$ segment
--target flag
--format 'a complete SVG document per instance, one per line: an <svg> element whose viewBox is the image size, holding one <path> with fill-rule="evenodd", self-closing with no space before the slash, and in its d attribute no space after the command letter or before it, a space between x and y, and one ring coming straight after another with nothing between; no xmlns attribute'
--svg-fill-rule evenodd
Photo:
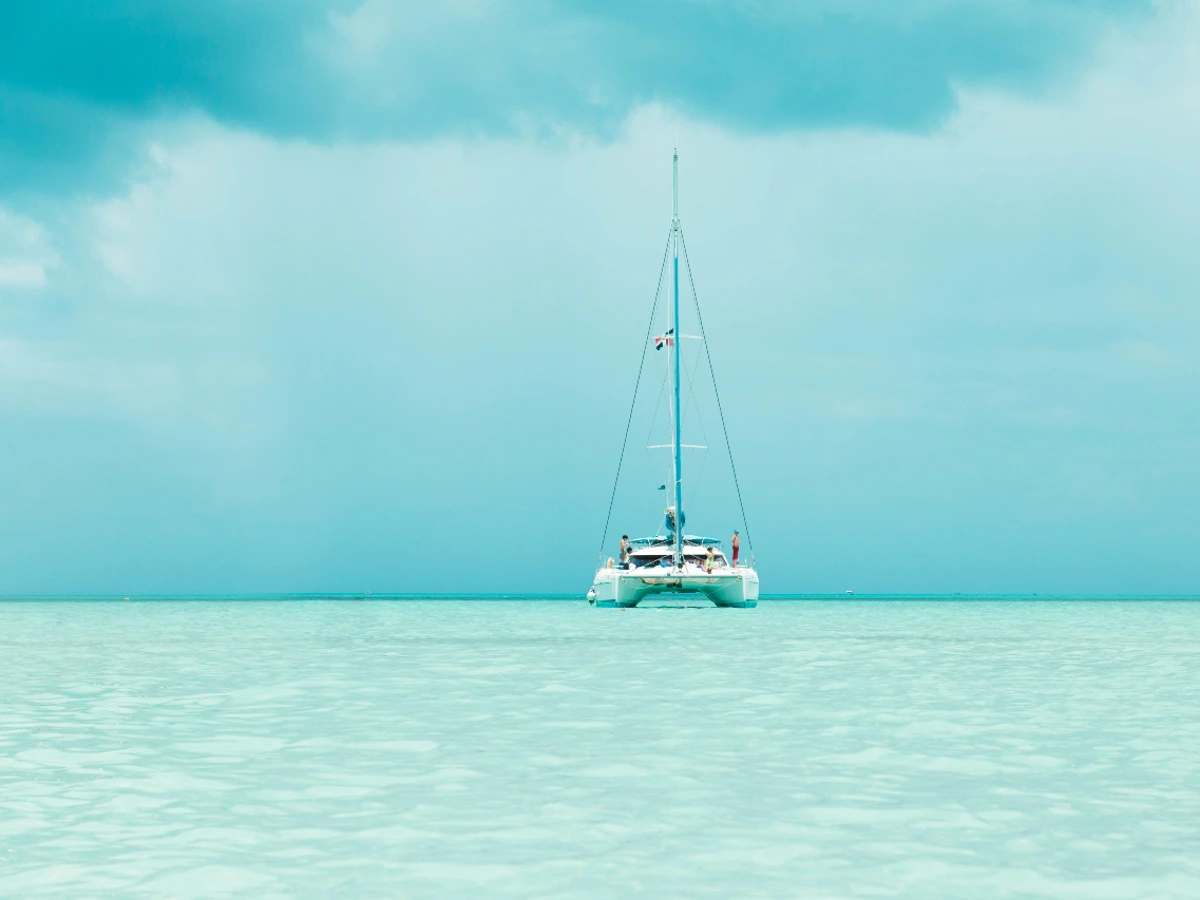
<svg viewBox="0 0 1200 900"><path fill-rule="evenodd" d="M660 350L665 346L671 346L674 344L673 329L666 331L665 334L657 336L654 338L656 350Z"/></svg>

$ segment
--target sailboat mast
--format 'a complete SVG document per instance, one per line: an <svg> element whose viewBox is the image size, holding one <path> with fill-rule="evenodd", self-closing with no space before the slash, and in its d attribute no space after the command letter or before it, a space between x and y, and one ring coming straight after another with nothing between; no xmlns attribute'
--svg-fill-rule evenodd
<svg viewBox="0 0 1200 900"><path fill-rule="evenodd" d="M672 367L674 426L673 451L674 455L673 473L674 477L675 533L675 566L683 568L683 524L681 456L681 393L680 370L681 338L679 315L679 260L680 226L678 206L678 153L676 148L673 155L673 217L672 221L673 265L673 305L672 309L673 347Z"/></svg>

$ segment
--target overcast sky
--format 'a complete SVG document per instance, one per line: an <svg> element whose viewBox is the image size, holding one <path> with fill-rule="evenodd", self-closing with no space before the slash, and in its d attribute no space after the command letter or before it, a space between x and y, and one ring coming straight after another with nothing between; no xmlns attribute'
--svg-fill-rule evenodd
<svg viewBox="0 0 1200 900"><path fill-rule="evenodd" d="M742 520L700 364L686 438L713 448L688 454L689 529L723 538L749 526L765 592L1195 592L1200 590L1200 219L1200 17L1195 3L974 0L623 3L491 2L110 2L5 4L0 24L0 593L586 591L591 579L670 218L670 151L680 147L682 217L746 506ZM652 534L662 518L661 459L650 452L663 356L651 350L605 556L621 533Z"/></svg>

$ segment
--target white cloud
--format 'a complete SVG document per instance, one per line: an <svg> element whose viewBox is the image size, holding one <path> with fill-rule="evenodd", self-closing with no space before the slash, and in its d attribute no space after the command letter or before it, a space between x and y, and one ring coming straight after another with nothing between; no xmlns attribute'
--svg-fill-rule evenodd
<svg viewBox="0 0 1200 900"><path fill-rule="evenodd" d="M0 287L35 288L40 288L45 286L47 282L45 264L23 260L0 259Z"/></svg>
<svg viewBox="0 0 1200 900"><path fill-rule="evenodd" d="M35 221L0 208L0 288L37 289L44 288L48 281L48 270L57 265L57 256L49 246L45 230Z"/></svg>

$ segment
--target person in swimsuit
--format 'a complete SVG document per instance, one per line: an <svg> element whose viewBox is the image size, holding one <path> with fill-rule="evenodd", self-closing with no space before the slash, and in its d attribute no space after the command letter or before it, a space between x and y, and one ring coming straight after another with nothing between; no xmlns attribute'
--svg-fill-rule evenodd
<svg viewBox="0 0 1200 900"><path fill-rule="evenodd" d="M628 541L628 535L622 535L619 554L621 568L628 568L629 558L631 550L631 546Z"/></svg>
<svg viewBox="0 0 1200 900"><path fill-rule="evenodd" d="M734 530L731 540L732 556L732 566L736 568L738 560L740 547L739 531Z"/></svg>

